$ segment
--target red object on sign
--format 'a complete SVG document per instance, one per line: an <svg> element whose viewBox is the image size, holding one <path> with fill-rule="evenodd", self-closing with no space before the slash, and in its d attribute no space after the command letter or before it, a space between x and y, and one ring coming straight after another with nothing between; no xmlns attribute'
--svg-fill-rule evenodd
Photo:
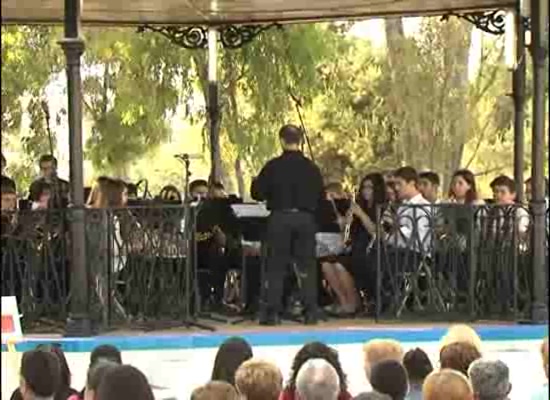
<svg viewBox="0 0 550 400"><path fill-rule="evenodd" d="M13 333L15 329L14 324L13 316L11 315L2 315L1 318L1 332L4 333Z"/></svg>

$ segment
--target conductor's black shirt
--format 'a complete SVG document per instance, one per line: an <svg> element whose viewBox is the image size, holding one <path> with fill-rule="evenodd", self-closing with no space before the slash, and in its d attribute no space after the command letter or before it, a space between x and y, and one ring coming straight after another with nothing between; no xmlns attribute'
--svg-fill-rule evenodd
<svg viewBox="0 0 550 400"><path fill-rule="evenodd" d="M252 182L251 195L254 200L267 202L267 208L272 211L295 210L310 212L315 212L323 195L323 180L319 168L299 151L285 151L282 155L269 161L264 167L257 178Z"/></svg>

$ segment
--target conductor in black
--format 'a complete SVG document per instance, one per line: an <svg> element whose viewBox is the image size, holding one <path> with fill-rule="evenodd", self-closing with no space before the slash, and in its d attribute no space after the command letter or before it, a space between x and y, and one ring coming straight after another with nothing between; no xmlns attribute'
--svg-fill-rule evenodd
<svg viewBox="0 0 550 400"><path fill-rule="evenodd" d="M279 323L279 315L282 307L283 285L284 277L289 266L293 261L297 265L301 282L303 302L305 307L305 324L313 324L317 323L317 268L315 256L315 236L316 230L315 213L323 192L323 181L319 168L309 159L304 156L300 149L304 137L301 129L293 125L285 125L278 133L283 150L283 154L271 160L264 166L259 175L252 183L251 195L254 200L267 202L267 207L271 212L267 226L267 238L268 254L264 280L265 297L260 316L260 325L275 325Z"/></svg>

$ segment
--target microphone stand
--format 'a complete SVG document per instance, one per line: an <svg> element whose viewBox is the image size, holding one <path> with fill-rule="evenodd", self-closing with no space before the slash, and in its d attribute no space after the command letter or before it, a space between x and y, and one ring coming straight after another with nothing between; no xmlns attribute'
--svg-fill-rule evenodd
<svg viewBox="0 0 550 400"><path fill-rule="evenodd" d="M190 167L190 160L188 155L184 154L180 159L184 162L184 204L183 240L186 246L185 263L185 316L182 322L188 327L194 327L210 331L215 331L215 327L201 323L197 321L197 316L201 317L201 309L200 311L201 301L198 286L197 252L196 237L195 238L197 217L201 205L200 201L193 211L192 202L189 190L189 186L191 174ZM192 298L194 301L194 310L191 309L191 304Z"/></svg>
<svg viewBox="0 0 550 400"><path fill-rule="evenodd" d="M295 108L297 112L299 118L300 124L300 126L304 134L305 141L308 147L309 152L310 154L311 160L315 163L314 155L307 131L302 114L302 108L301 101L295 96L292 93L289 88L289 94L295 105Z"/></svg>

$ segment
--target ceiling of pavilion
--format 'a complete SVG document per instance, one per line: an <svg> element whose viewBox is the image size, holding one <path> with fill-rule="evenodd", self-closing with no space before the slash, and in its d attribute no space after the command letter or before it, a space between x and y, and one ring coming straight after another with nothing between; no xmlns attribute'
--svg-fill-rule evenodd
<svg viewBox="0 0 550 400"><path fill-rule="evenodd" d="M451 12L459 12L512 7L516 0L83 0L82 18L84 23L116 25L157 24L221 24L279 22L357 18L394 15L408 16L417 15L439 15ZM63 0L2 0L2 23L61 23L63 19Z"/></svg>

